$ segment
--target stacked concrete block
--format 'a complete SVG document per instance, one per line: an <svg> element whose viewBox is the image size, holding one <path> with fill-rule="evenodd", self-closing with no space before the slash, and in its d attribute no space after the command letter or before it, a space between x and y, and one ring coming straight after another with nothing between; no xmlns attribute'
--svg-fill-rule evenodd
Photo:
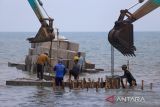
<svg viewBox="0 0 160 107"><path fill-rule="evenodd" d="M95 64L89 63L91 62L86 62L85 65L85 69L95 69Z"/></svg>
<svg viewBox="0 0 160 107"><path fill-rule="evenodd" d="M72 42L68 41L64 41L60 40L62 41L53 41L52 44L52 48L56 48L68 50L74 51L78 51L79 49L79 44L77 43ZM31 48L36 48L40 46L47 48L50 48L51 42L44 42L42 43L33 43L31 44Z"/></svg>
<svg viewBox="0 0 160 107"><path fill-rule="evenodd" d="M28 55L33 55L33 51L34 49L33 48L29 48L28 53Z"/></svg>
<svg viewBox="0 0 160 107"><path fill-rule="evenodd" d="M79 49L79 44L73 42L69 42L69 47L68 45L69 49L69 50L74 51L78 51Z"/></svg>
<svg viewBox="0 0 160 107"><path fill-rule="evenodd" d="M63 40L59 40L59 41L54 40L52 43L51 58L52 56L51 60L51 64L54 66L57 62L58 61L57 58L59 58L63 59L63 63L65 64L67 68L71 69L73 66L73 59L77 52L78 52L79 48L79 44L77 43L72 42ZM37 59L39 54L47 52L48 53L49 53L51 42L44 42L42 43L31 43L31 48L30 48L27 56L26 57L26 62L25 60L26 64L25 62L27 70L28 71L34 71L36 66L35 67ZM85 53L82 53L82 56L85 56Z"/></svg>

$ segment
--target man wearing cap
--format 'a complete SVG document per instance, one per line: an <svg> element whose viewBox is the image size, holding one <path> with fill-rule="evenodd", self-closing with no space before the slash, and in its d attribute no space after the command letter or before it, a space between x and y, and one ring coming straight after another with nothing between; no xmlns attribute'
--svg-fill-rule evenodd
<svg viewBox="0 0 160 107"><path fill-rule="evenodd" d="M135 78L133 77L131 73L127 70L127 66L126 65L122 65L122 70L124 71L124 75L122 76L121 77L121 83L123 88L125 88L123 81L123 78L126 78L130 86L130 87L134 85L133 83L135 83L135 85L137 85L136 82Z"/></svg>

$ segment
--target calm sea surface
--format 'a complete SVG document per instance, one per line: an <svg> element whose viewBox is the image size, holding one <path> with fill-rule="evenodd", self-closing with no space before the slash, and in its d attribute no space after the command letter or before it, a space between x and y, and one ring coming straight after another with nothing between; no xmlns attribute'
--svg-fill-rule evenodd
<svg viewBox="0 0 160 107"><path fill-rule="evenodd" d="M135 32L135 45L137 49L136 53L136 57L129 58L122 55L115 49L115 75L122 75L123 73L120 68L121 65L126 64L128 60L130 63L130 70L135 77L139 85L140 85L141 80L144 80L145 87L145 91L137 90L121 90L123 89L115 90L108 90L100 89L97 93L94 89L90 89L87 93L86 89L80 90L74 90L70 91L66 87L65 91L54 91L49 87L41 87L9 86L5 86L5 81L11 79L27 77L32 77L26 72L21 71L14 68L8 67L7 63L12 62L23 63L26 55L28 54L28 49L30 45L26 39L26 38L31 37L36 33L2 33L1 31L0 36L0 107L66 107L112 107L125 107L123 106L130 107L134 106L141 107L160 107L160 32ZM96 78L101 77L105 77L106 75L110 75L111 61L110 58L111 57L110 46L107 39L107 33L103 32L75 32L77 33L70 32L60 33L70 40L76 42L80 44L80 51L86 52L86 60L90 62L95 63L97 68L102 68L106 71L95 74L86 74L86 77ZM107 97L112 95L121 96L133 96L138 97L136 96L144 97L145 101L140 103L134 102L129 102L125 103L121 102L113 104L105 100ZM153 91L149 90L149 85L152 81L153 85Z"/></svg>

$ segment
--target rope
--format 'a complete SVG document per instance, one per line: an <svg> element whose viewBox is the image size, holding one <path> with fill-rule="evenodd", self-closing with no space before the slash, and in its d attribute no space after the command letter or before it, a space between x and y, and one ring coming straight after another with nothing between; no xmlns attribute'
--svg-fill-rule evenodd
<svg viewBox="0 0 160 107"><path fill-rule="evenodd" d="M43 6L43 4L41 0L38 0L39 5L40 5L47 16L49 18L50 18L47 12Z"/></svg>
<svg viewBox="0 0 160 107"><path fill-rule="evenodd" d="M139 2L132 6L127 10L129 10L133 8L139 4L145 1L143 0L139 0Z"/></svg>

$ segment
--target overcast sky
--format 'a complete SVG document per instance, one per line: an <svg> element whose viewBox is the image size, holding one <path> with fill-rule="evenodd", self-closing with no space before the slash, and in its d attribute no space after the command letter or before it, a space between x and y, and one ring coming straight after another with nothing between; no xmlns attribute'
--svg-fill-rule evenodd
<svg viewBox="0 0 160 107"><path fill-rule="evenodd" d="M49 15L55 19L54 23L56 27L60 29L60 32L65 31L75 31L73 32L80 31L95 31L93 32L102 31L108 31L113 27L114 21L118 19L120 9L123 9L128 8L136 3L137 3L138 0L42 0L43 4ZM30 6L27 0L0 0L0 31L3 32L11 31L18 32L16 31L21 32L26 31L35 32L39 29L40 25L40 24L38 20ZM160 31L160 8L158 8L151 13L134 23L135 27L134 25L136 31ZM142 5L138 5L137 7L131 10L131 13L132 11Z"/></svg>

